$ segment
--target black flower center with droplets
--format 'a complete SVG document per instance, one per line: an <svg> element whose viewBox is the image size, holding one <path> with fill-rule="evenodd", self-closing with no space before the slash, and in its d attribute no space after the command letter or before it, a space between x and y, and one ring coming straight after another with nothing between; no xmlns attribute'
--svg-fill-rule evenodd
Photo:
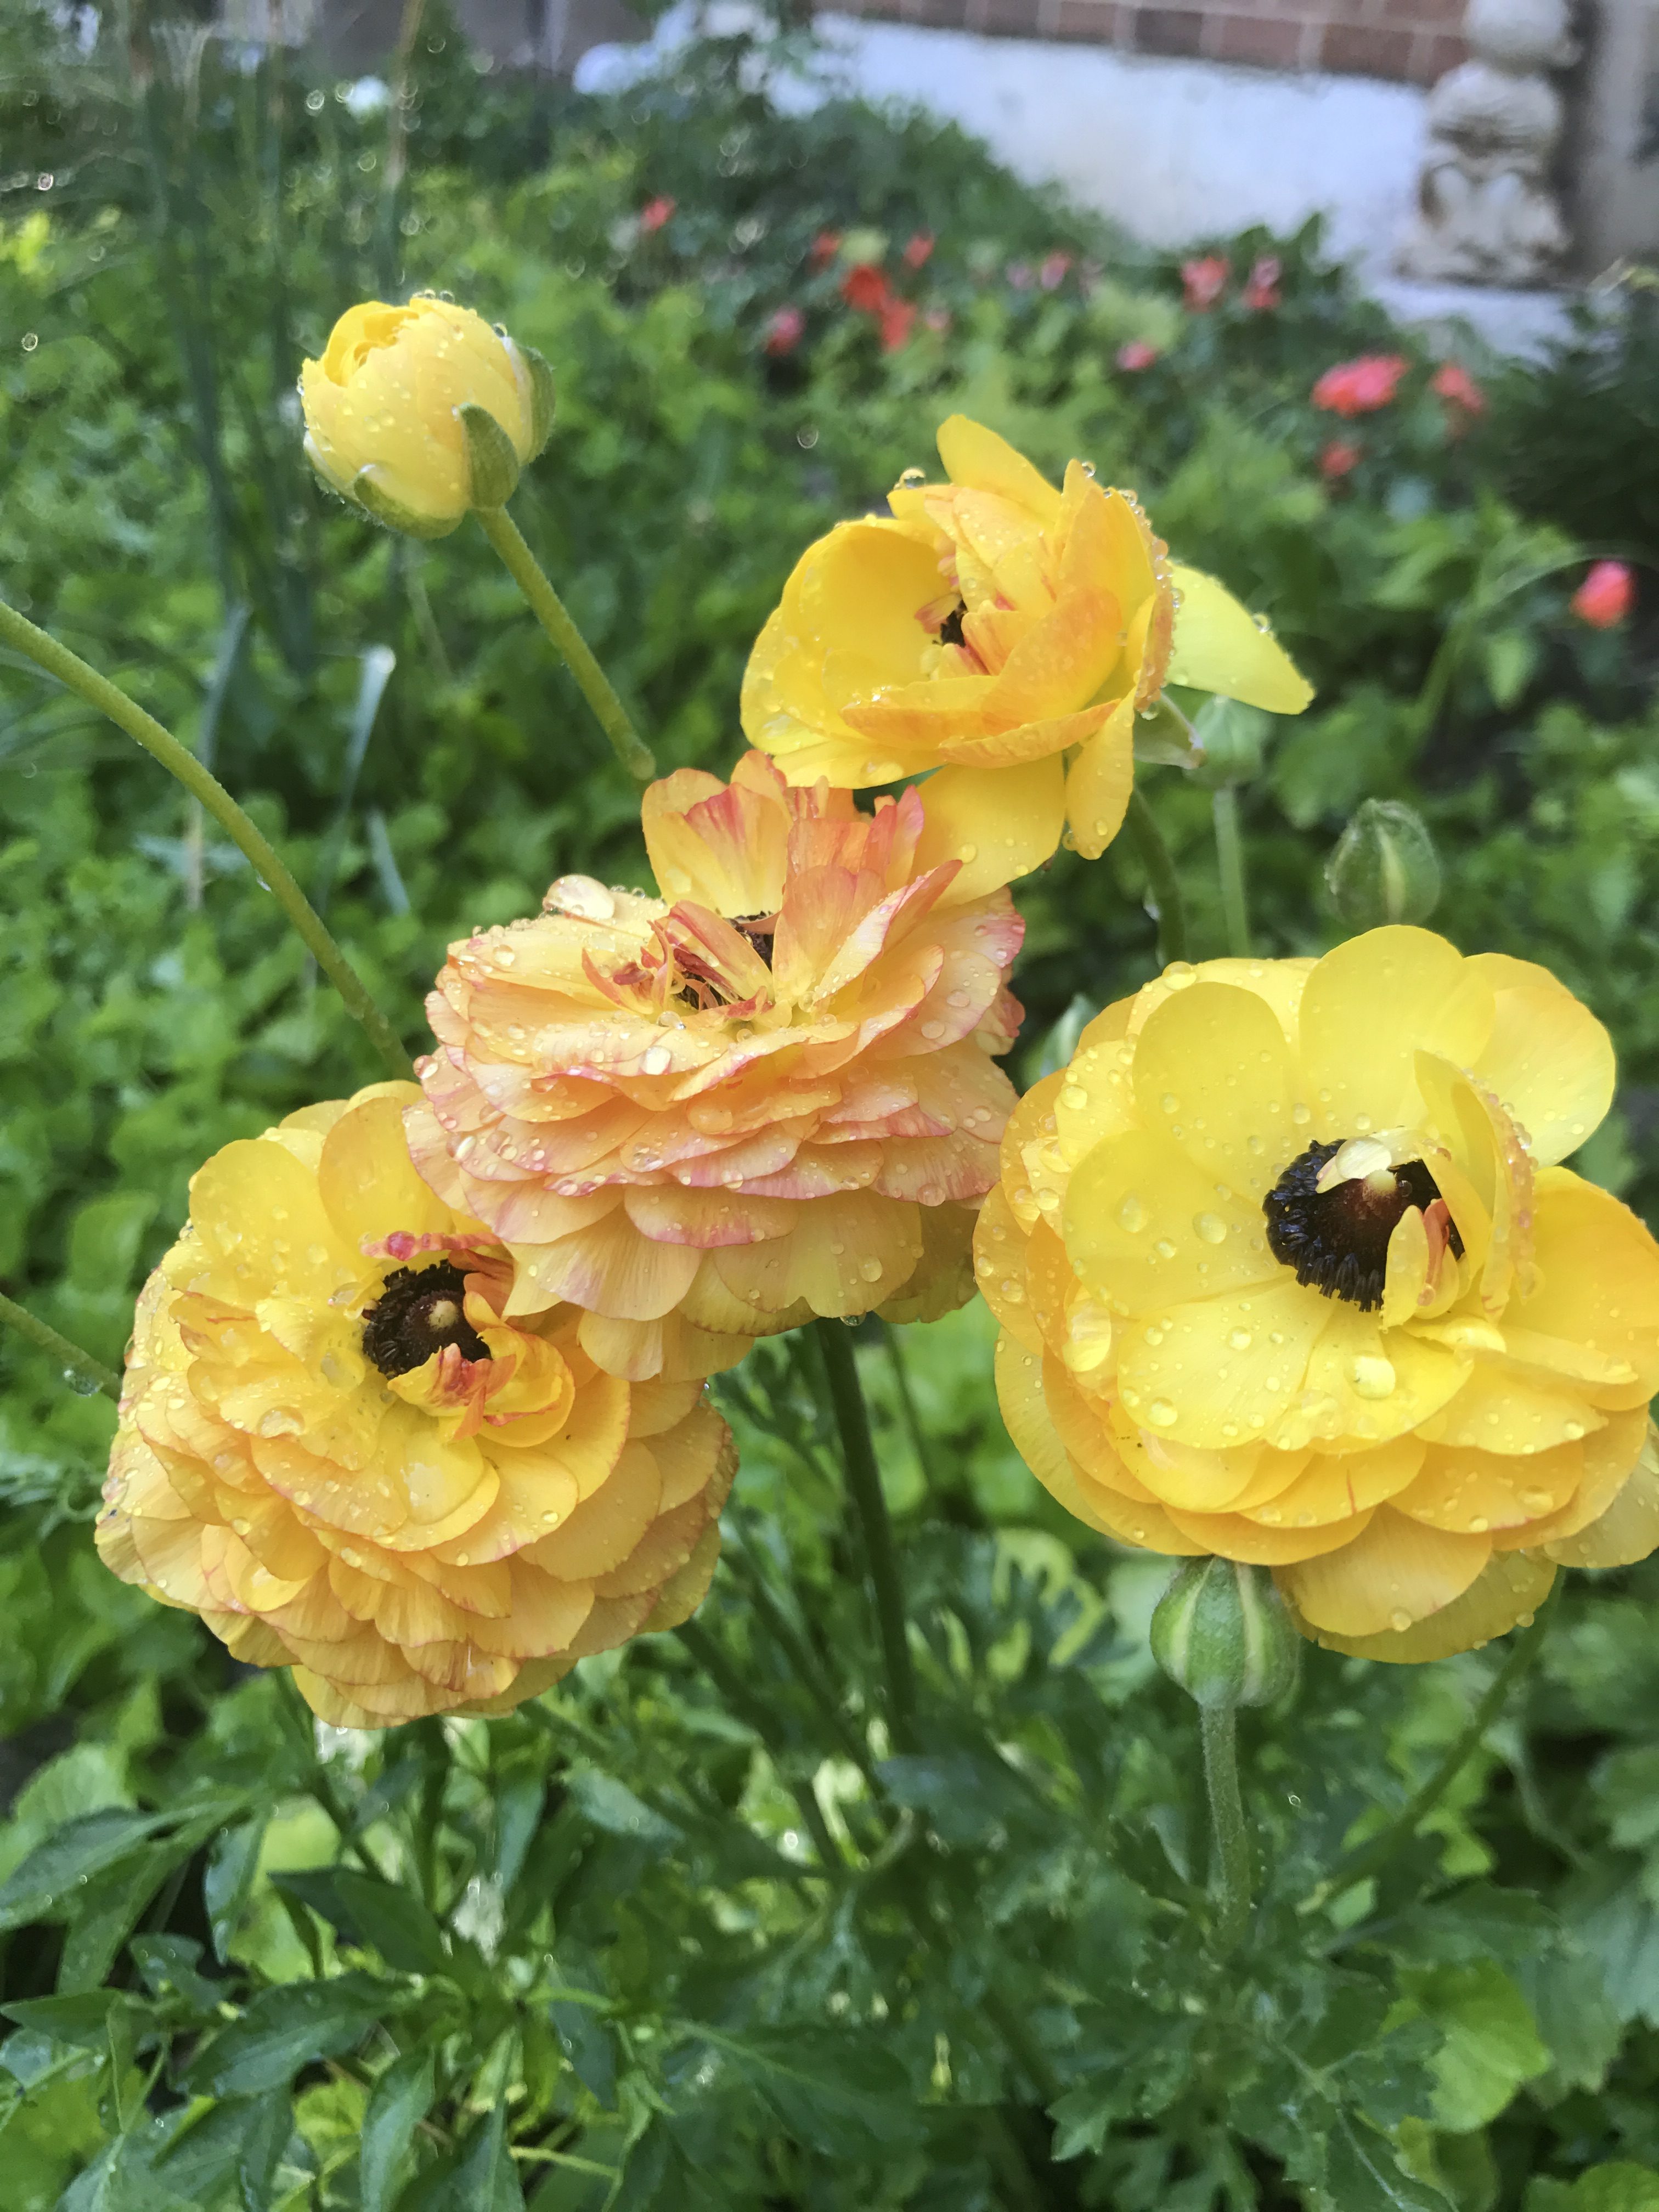
<svg viewBox="0 0 1659 2212"><path fill-rule="evenodd" d="M489 1347L464 1316L465 1276L452 1261L445 1260L422 1268L398 1267L386 1277L380 1299L363 1313L362 1350L382 1375L392 1378L421 1366L444 1346L457 1345L470 1361L490 1358Z"/></svg>
<svg viewBox="0 0 1659 2212"><path fill-rule="evenodd" d="M946 617L940 628L938 635L939 644L962 647L965 642L963 624L967 610L965 601L959 600L955 609Z"/></svg>
<svg viewBox="0 0 1659 2212"><path fill-rule="evenodd" d="M1425 1210L1442 1196L1427 1166L1421 1159L1343 1182L1322 1193L1316 1188L1319 1173L1340 1148L1339 1142L1314 1143L1289 1164L1263 1202L1268 1246L1276 1260L1293 1270L1297 1282L1373 1312L1382 1305L1389 1238L1401 1218L1412 1206ZM1448 1222L1448 1242L1454 1256L1461 1257L1465 1248L1455 1224Z"/></svg>

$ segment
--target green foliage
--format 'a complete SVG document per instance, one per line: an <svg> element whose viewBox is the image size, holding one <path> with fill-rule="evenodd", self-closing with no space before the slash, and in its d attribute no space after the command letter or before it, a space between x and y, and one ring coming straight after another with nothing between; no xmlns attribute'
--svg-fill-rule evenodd
<svg viewBox="0 0 1659 2212"><path fill-rule="evenodd" d="M49 2212L374 2212L1109 2208L1111 2212L1642 2212L1659 2201L1659 1665L1652 1568L1574 1583L1557 1602L1540 1662L1413 1835L1390 1826L1459 1739L1498 1655L1411 1670L1311 1658L1296 1689L1242 1723L1261 1900L1239 1952L1214 1958L1194 1708L1151 1664L1146 1630L1168 1571L1088 1537L1035 1487L997 1421L982 1308L923 1329L857 1337L909 1606L921 1742L893 1757L874 1625L811 1347L765 1344L720 1389L744 1462L714 1595L691 1630L595 1661L520 1714L355 1738L313 1727L285 1680L235 1667L195 1620L109 1578L87 1535L113 1415L9 1340L0 1410L0 2144L9 2203ZM1465 424L1428 389L1429 361L1322 260L1316 235L1226 241L1235 281L1207 313L1184 308L1177 266L1006 177L958 133L837 102L786 122L756 93L752 48L716 40L617 102L480 82L434 13L411 58L405 179L389 186L388 118L356 115L306 58L266 52L250 66L137 9L142 94L110 52L78 59L32 9L0 23L0 322L22 337L0 367L0 586L196 744L284 849L405 1037L448 938L529 910L560 872L641 876L634 795L476 532L400 544L314 488L299 457L292 380L350 299L428 282L468 298L548 356L561 387L554 437L513 508L665 765L730 765L744 658L800 547L927 457L942 414L978 412L1053 468L1077 453L1139 490L1170 541L1267 615L1320 688L1303 720L1227 732L1262 949L1311 951L1340 932L1316 886L1347 819L1367 799L1411 807L1434 837L1450 936L1547 961L1610 1023L1624 1060L1624 1105L1582 1164L1639 1205L1657 1198L1659 823L1649 629L1591 635L1566 612L1585 548L1652 544L1638 466L1583 469L1613 380L1632 420L1650 331L1493 380L1489 416ZM107 1362L208 1152L379 1072L235 854L82 707L9 664L0 671L0 1284ZM1029 1074L1050 1032L1142 981L1154 957L1139 864L1127 844L1024 885ZM1384 345L1412 359L1397 405L1353 427L1359 462L1328 484L1311 383L1333 362ZM1224 942L1211 827L1210 777L1144 775L1186 884L1196 955ZM854 246L920 313L896 352L839 289ZM1280 306L1249 308L1238 281L1267 252L1281 260ZM766 318L786 304L805 317L793 351L765 352Z"/></svg>

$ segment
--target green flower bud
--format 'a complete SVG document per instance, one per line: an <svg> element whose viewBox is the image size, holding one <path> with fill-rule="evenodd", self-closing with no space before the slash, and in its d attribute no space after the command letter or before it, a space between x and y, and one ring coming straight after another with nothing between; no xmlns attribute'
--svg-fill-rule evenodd
<svg viewBox="0 0 1659 2212"><path fill-rule="evenodd" d="M1153 1613L1151 1626L1151 1650L1162 1669L1202 1707L1210 1709L1269 1704L1289 1688L1296 1675L1301 1644L1279 1595L1266 1571L1215 1556L1184 1561Z"/></svg>
<svg viewBox="0 0 1659 2212"><path fill-rule="evenodd" d="M1193 737L1200 756L1193 770L1198 781L1210 787L1251 781L1261 773L1267 740L1271 733L1274 717L1259 708L1218 695L1209 698L1193 720Z"/></svg>
<svg viewBox="0 0 1659 2212"><path fill-rule="evenodd" d="M1441 894L1441 871L1430 833L1419 817L1409 807L1397 801L1368 799L1356 811L1325 866L1325 879L1340 915L1358 931L1392 923L1423 923L1432 914Z"/></svg>

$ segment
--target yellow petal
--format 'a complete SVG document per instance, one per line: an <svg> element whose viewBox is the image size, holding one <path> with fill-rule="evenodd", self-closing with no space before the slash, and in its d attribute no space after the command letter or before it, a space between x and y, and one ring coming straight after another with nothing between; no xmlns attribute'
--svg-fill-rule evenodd
<svg viewBox="0 0 1659 2212"><path fill-rule="evenodd" d="M1503 954L1480 954L1468 963L1492 988L1497 1011L1492 1032L1474 1072L1498 1097L1527 1133L1531 1156L1538 1165L1553 1164L1577 1149L1601 1121L1612 1101L1616 1073L1612 1042L1601 1024L1546 969Z"/></svg>
<svg viewBox="0 0 1659 2212"><path fill-rule="evenodd" d="M1522 1459L1464 1447L1430 1447L1419 1477L1395 1500L1398 1510L1412 1517L1454 1532L1480 1534L1525 1528L1557 1513L1574 1496L1583 1474L1583 1446L1575 1440Z"/></svg>
<svg viewBox="0 0 1659 2212"><path fill-rule="evenodd" d="M1167 682L1224 695L1275 714L1300 714L1312 700L1313 691L1273 636L1216 579L1204 573L1176 564L1170 574L1178 600Z"/></svg>
<svg viewBox="0 0 1659 2212"><path fill-rule="evenodd" d="M1483 1535L1449 1533L1414 1522L1386 1505L1379 1507L1366 1529L1349 1545L1317 1559L1285 1566L1278 1578L1310 1626L1349 1638L1402 1632L1448 1605L1473 1584L1491 1555L1490 1540Z"/></svg>
<svg viewBox="0 0 1659 2212"><path fill-rule="evenodd" d="M1525 1377L1499 1361L1477 1361L1460 1389L1443 1410L1424 1425L1428 1442L1514 1455L1520 1460L1581 1438L1602 1425L1604 1417L1578 1390Z"/></svg>
<svg viewBox="0 0 1659 2212"><path fill-rule="evenodd" d="M418 1176L407 1151L403 1122L404 1109L422 1097L414 1085L385 1085L380 1095L353 1104L325 1135L317 1171L318 1189L337 1234L349 1248L361 1251L364 1242L381 1239L396 1231L448 1233L456 1226L453 1214Z"/></svg>
<svg viewBox="0 0 1659 2212"><path fill-rule="evenodd" d="M1370 1130L1418 1126L1424 1115L1416 1081L1417 1054L1427 1051L1463 1067L1474 1065L1490 1036L1495 1015L1491 985L1449 943L1428 931L1404 926L1387 926L1352 939L1323 957L1306 980L1300 1006L1302 1063L1314 1138L1343 1139Z"/></svg>
<svg viewBox="0 0 1659 2212"><path fill-rule="evenodd" d="M1295 1088L1292 1059L1277 1018L1264 1000L1249 990L1206 979L1168 996L1146 1020L1134 1049L1133 1086L1139 1116L1147 1127L1167 1131L1200 1172L1248 1195L1258 1234L1262 1224L1259 1205L1289 1162L1304 1148L1305 1138L1292 1117Z"/></svg>
<svg viewBox="0 0 1659 2212"><path fill-rule="evenodd" d="M1051 857L1059 844L1066 813L1066 774L1060 756L1054 754L1019 767L986 769L947 765L927 777L919 788L925 821L916 857L918 872L957 860L960 870L944 894L942 904L956 905L980 898L1037 868Z"/></svg>
<svg viewBox="0 0 1659 2212"><path fill-rule="evenodd" d="M1039 525L1046 528L1059 520L1061 495L1028 459L994 432L962 415L954 413L940 425L937 436L938 450L951 482L992 492L1029 510Z"/></svg>
<svg viewBox="0 0 1659 2212"><path fill-rule="evenodd" d="M1534 1187L1534 1247L1539 1281L1534 1294L1510 1308L1509 1318L1527 1330L1579 1343L1629 1364L1636 1380L1624 1391L1591 1388L1595 1403L1607 1407L1644 1403L1659 1387L1659 1247L1644 1224L1616 1198L1563 1168L1540 1171Z"/></svg>
<svg viewBox="0 0 1659 2212"><path fill-rule="evenodd" d="M1310 1353L1328 1322L1328 1303L1274 1268L1274 1282L1157 1312L1125 1329L1118 1359L1122 1404L1138 1425L1181 1443L1221 1450L1260 1439L1292 1404L1302 1390Z"/></svg>
<svg viewBox="0 0 1659 2212"><path fill-rule="evenodd" d="M1134 705L1133 694L1120 702L1103 726L1082 745L1066 777L1065 808L1079 851L1087 859L1098 858L1119 831L1127 811L1133 785L1133 732Z"/></svg>
<svg viewBox="0 0 1659 2212"><path fill-rule="evenodd" d="M1260 1209L1249 1197L1194 1164L1171 1135L1160 1130L1134 1129L1103 1139L1085 1156L1071 1177L1062 1214L1066 1249L1080 1282L1125 1314L1152 1315L1166 1307L1270 1281L1284 1273L1267 1250Z"/></svg>
<svg viewBox="0 0 1659 2212"><path fill-rule="evenodd" d="M1522 1552L1495 1553L1469 1587L1435 1613L1398 1632L1390 1628L1371 1635L1353 1635L1316 1629L1298 1614L1289 1582L1296 1570L1281 1571L1274 1576L1285 1593L1298 1627L1323 1647L1357 1656L1396 1663L1421 1663L1480 1647L1531 1617L1549 1593L1556 1572L1553 1565Z"/></svg>
<svg viewBox="0 0 1659 2212"><path fill-rule="evenodd" d="M1575 1534L1556 1538L1539 1547L1550 1561L1575 1568L1607 1569L1645 1560L1659 1546L1659 1439L1650 1425L1637 1464L1601 1516Z"/></svg>
<svg viewBox="0 0 1659 2212"><path fill-rule="evenodd" d="M1000 1406L1012 1441L1030 1470L1066 1510L1091 1527L1127 1543L1176 1556L1188 1555L1200 1548L1184 1538L1158 1505L1115 1497L1103 1483L1088 1481L1062 1446L1049 1415L1042 1389L1041 1360L1005 1334L1000 1336L994 1359Z"/></svg>

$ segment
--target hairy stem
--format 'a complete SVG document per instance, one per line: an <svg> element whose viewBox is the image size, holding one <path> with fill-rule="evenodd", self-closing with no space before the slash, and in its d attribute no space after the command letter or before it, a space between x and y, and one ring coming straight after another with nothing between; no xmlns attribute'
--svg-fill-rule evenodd
<svg viewBox="0 0 1659 2212"><path fill-rule="evenodd" d="M0 600L0 642L15 648L97 708L164 765L196 799L239 847L368 1036L392 1076L407 1078L410 1064L392 1026L279 856L244 811L205 766L146 710L61 643Z"/></svg>
<svg viewBox="0 0 1659 2212"><path fill-rule="evenodd" d="M518 528L504 508L475 509L477 520L520 589L548 636L563 658L625 769L641 787L650 783L657 774L655 760L629 720L625 708Z"/></svg>
<svg viewBox="0 0 1659 2212"><path fill-rule="evenodd" d="M903 1600L891 1528L849 1330L837 1319L819 1319L811 1325L823 1359L850 1495L861 1531L874 1601L886 1684L889 1724L894 1747L902 1753L915 1750L915 1682L908 1640Z"/></svg>
<svg viewBox="0 0 1659 2212"><path fill-rule="evenodd" d="M1156 920L1159 959L1164 964L1187 958L1187 936L1184 900L1172 858L1148 802L1137 785L1131 795L1126 817L1126 826L1133 839L1147 875L1147 903Z"/></svg>
<svg viewBox="0 0 1659 2212"><path fill-rule="evenodd" d="M0 1295L0 1318L63 1366L64 1378L84 1395L101 1394L118 1402L122 1390L118 1376L88 1352L9 1297Z"/></svg>
<svg viewBox="0 0 1659 2212"><path fill-rule="evenodd" d="M1212 816L1228 951L1235 958L1249 959L1252 956L1243 847L1240 825L1237 786L1230 783L1221 786L1212 793Z"/></svg>
<svg viewBox="0 0 1659 2212"><path fill-rule="evenodd" d="M1223 1957L1236 1948L1244 1931L1250 1905L1249 1844L1238 1780L1236 1707L1227 1705L1200 1707L1202 1747L1213 1841L1209 1886L1218 1905L1212 1939L1216 1952Z"/></svg>

